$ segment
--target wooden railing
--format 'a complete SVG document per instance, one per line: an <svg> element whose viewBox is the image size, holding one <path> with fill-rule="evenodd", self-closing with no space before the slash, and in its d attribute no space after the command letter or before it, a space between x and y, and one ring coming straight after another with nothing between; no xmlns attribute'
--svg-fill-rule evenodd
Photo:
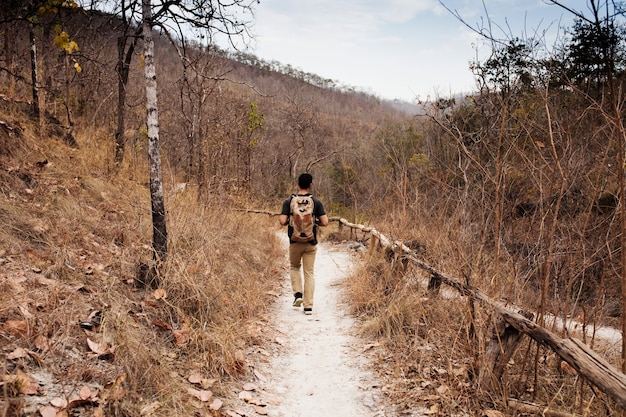
<svg viewBox="0 0 626 417"><path fill-rule="evenodd" d="M536 323L530 319L528 314L520 310L514 311L489 297L480 289L464 283L459 279L438 270L418 257L415 252L400 241L393 241L372 227L352 223L343 218L331 217L330 220L338 222L340 226L358 230L371 234L373 238L369 248L379 247L403 253L403 257L431 275L431 279L438 283L434 287L442 283L452 288L462 295L467 296L479 301L493 310L501 316L503 320L519 332L527 335L539 343L550 348L564 361L591 383L614 400L626 411L626 375L621 372L582 342L572 337L563 338ZM488 376L481 375L482 384L490 388L499 377L502 370L512 355L512 351L508 350L505 341L508 337L503 334L496 338L498 347L496 354L491 362L491 371Z"/></svg>

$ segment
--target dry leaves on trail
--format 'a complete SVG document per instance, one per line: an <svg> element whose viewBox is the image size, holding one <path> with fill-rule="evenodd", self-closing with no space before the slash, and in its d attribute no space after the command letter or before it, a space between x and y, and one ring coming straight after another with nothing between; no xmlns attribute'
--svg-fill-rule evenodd
<svg viewBox="0 0 626 417"><path fill-rule="evenodd" d="M253 396L252 392L243 390L239 393L238 398L246 402L250 402L253 398Z"/></svg>
<svg viewBox="0 0 626 417"><path fill-rule="evenodd" d="M56 417L59 410L53 406L52 405L48 405L40 408L39 408L38 412L40 413L41 417Z"/></svg>
<svg viewBox="0 0 626 417"><path fill-rule="evenodd" d="M188 380L190 383L199 385L204 389L208 389L212 387L217 381L217 379L209 378L205 378L202 374L196 373L192 373L194 374L189 375Z"/></svg>
<svg viewBox="0 0 626 417"><path fill-rule="evenodd" d="M8 320L3 323L2 328L5 332L9 333L14 336L19 337L25 337L28 332L28 327L29 327L27 322L22 320Z"/></svg>
<svg viewBox="0 0 626 417"><path fill-rule="evenodd" d="M15 375L0 375L0 387L8 384L14 387L14 388L19 394L28 395L33 395L38 393L39 386L36 381L24 372L18 369Z"/></svg>
<svg viewBox="0 0 626 417"><path fill-rule="evenodd" d="M192 388L188 388L187 391L190 395L203 402L207 402L211 399L213 394L211 391L207 390L197 390Z"/></svg>
<svg viewBox="0 0 626 417"><path fill-rule="evenodd" d="M117 347L109 345L106 343L99 343L87 338L87 343L91 351L97 354L99 358L108 358L113 356Z"/></svg>
<svg viewBox="0 0 626 417"><path fill-rule="evenodd" d="M209 406L210 409L216 411L220 409L223 405L223 401L219 399L215 398L211 403Z"/></svg>
<svg viewBox="0 0 626 417"><path fill-rule="evenodd" d="M255 391L257 390L257 386L253 383L249 382L243 385L243 390L246 391Z"/></svg>

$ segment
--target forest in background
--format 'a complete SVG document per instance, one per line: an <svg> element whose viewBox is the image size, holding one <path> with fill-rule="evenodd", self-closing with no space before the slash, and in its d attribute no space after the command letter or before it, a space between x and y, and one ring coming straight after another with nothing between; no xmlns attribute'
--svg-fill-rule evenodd
<svg viewBox="0 0 626 417"><path fill-rule="evenodd" d="M622 325L624 280L624 214L620 200L624 186L624 33L623 9L611 2L590 0L590 13L576 16L559 45L545 45L542 39L495 39L487 32L483 33L493 47L491 57L472 66L479 87L474 95L421 103L412 114L386 101L295 69L193 42L172 42L164 32L156 32L155 43L158 84L160 141L166 191L184 185L196 192L198 202L212 209L262 207L275 211L300 172L310 171L316 179L316 192L332 214L374 226L395 238L426 248L423 256L437 266L483 289L492 296L539 311L538 321L550 314L579 320L585 325ZM39 122L40 134L61 133L68 147L104 150L97 174L106 178L123 178L148 183L146 118L142 44L135 27L117 16L58 5L47 11L35 8L39 23L11 13L8 3L1 18L3 34L0 81L5 102L32 102L31 33L36 44L43 123ZM127 57L123 131L119 131L119 70ZM419 327L406 322L393 330L414 338ZM470 357L479 357L481 347L472 347L475 335L467 334L466 347ZM0 145L5 157L10 157L13 138L1 136ZM380 316L380 311L367 301L358 314ZM615 365L622 368L624 362L611 352ZM387 287L385 295L398 296ZM4 166L5 175L10 176L10 166ZM565 7L552 0L552 7Z"/></svg>

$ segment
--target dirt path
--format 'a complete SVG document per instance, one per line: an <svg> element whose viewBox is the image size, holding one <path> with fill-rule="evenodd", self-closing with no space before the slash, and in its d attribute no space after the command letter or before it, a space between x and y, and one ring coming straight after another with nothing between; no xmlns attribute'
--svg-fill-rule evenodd
<svg viewBox="0 0 626 417"><path fill-rule="evenodd" d="M318 246L316 261L316 290L313 316L304 315L302 307L296 308L291 306L293 298L286 267L282 290L272 311L269 323L280 335L275 338L278 348L269 353L267 362L256 365L255 372L258 379L249 395L253 397L252 403L261 402L262 407L254 407L254 413L278 417L302 417L339 416L343 417L390 416L380 402L380 385L367 367L367 360L363 353L368 347L354 335L356 328L355 323L348 313L343 297L343 282L349 275L353 266L354 254L347 246L323 243ZM244 410L241 415L255 415ZM284 241L285 253L288 245Z"/></svg>

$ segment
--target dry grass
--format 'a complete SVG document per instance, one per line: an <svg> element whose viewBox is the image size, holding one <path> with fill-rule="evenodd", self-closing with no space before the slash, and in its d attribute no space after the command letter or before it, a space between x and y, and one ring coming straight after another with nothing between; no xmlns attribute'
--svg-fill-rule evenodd
<svg viewBox="0 0 626 417"><path fill-rule="evenodd" d="M5 137L2 142L11 145L0 157L0 343L4 349L0 375L16 375L19 371L45 383L45 388L26 401L11 388L0 392L0 404L11 404L11 409L37 410L27 403L47 397L74 397L83 385L108 393L109 399L101 402L108 416L138 416L147 405L159 408L158 415L194 415L196 409L187 392L189 375L196 372L216 381L212 388L216 396L228 392L228 385L247 373L246 348L262 342L253 324L261 319L272 299L271 291L279 281L283 254L274 232L273 220L232 211L228 198L199 202L192 186L177 194L172 191L174 179L166 175L165 187L170 241L168 260L160 275L160 293L136 285L138 265L151 262L151 223L145 166L125 166L116 174L110 164L110 143L93 137L87 147L85 136L78 136L81 149L70 149L56 137L37 137L34 128L23 115L21 138ZM102 312L102 324L91 331L82 329L78 324L96 310ZM121 392L108 392L106 386L125 374ZM31 353L12 359L7 356L20 348ZM0 118L18 123L19 111ZM101 347L103 352L95 352L93 346Z"/></svg>
<svg viewBox="0 0 626 417"><path fill-rule="evenodd" d="M437 296L427 292L428 275L410 265L404 272L383 253L367 253L360 268L347 282L353 313L359 317L364 336L382 346L373 356L375 370L386 379L385 390L391 403L396 404L400 412L463 416L484 415L486 410L500 410L508 416L532 415L508 407L506 399L512 397L551 409L583 415L615 415L619 408L603 395L582 382L570 368L555 360L555 354L524 337L505 374L498 393L478 389L479 373L490 331L492 312L481 305L459 296L444 286ZM430 218L429 224L389 224L387 229L399 231L397 235L387 234L392 238L400 238L406 241L418 241L427 248L422 257L438 269L483 288L497 299L512 299L516 301L536 298L532 288L516 283L509 265L503 264L496 272L487 249L471 245L471 236L458 223ZM396 216L395 223L403 223Z"/></svg>

